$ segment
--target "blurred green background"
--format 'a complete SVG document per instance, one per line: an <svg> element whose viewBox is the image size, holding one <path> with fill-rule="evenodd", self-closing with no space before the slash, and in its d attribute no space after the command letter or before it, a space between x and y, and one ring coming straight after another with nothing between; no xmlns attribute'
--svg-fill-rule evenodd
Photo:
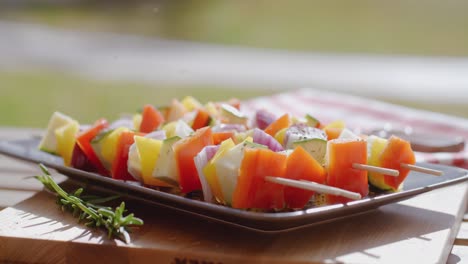
<svg viewBox="0 0 468 264"><path fill-rule="evenodd" d="M60 2L68 4L41 4L37 1L3 11L3 16L9 19L42 23L65 28L99 31L107 31L140 34L165 38L279 49L312 51L426 55L459 56L468 56L468 15L468 1L403 0L387 1L359 0L355 1L269 1L265 0L255 1L127 1L65 1L43 1L46 2Z"/></svg>
<svg viewBox="0 0 468 264"><path fill-rule="evenodd" d="M0 3L0 19L6 21L36 23L64 29L99 32L113 32L162 38L281 50L342 53L463 57L468 55L468 1L328 1L324 2L308 1L96 1L89 0L81 1L17 1L11 0ZM84 122L89 122L102 116L113 118L122 112L134 111L146 103L163 104L173 97L182 97L190 93L202 101L224 99L231 97L249 98L281 91L269 89L244 89L240 92L236 87L216 87L193 85L173 85L143 82L131 82L85 78L72 72L65 72L21 65L22 67L0 67L0 126L44 126L53 111L60 110ZM465 104L440 104L436 105L401 99L381 98L395 103L467 117L468 113Z"/></svg>

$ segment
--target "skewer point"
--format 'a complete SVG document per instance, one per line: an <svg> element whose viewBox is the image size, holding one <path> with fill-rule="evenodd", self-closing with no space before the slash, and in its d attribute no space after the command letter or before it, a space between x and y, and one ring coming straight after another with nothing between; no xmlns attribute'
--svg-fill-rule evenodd
<svg viewBox="0 0 468 264"><path fill-rule="evenodd" d="M385 168L374 166L356 163L353 163L352 166L355 169L363 170L368 171L380 173L385 175L392 176L396 177L399 176L399 171L397 170Z"/></svg>
<svg viewBox="0 0 468 264"><path fill-rule="evenodd" d="M354 200L358 200L362 198L361 194L334 187L313 182L304 180L296 180L279 177L271 176L266 176L265 179L267 181L287 186L294 187L306 190L314 191L320 193L329 194L338 196L342 196Z"/></svg>
<svg viewBox="0 0 468 264"><path fill-rule="evenodd" d="M411 164L401 163L401 167L404 168L408 169L412 171L416 171L419 172L436 176L442 176L443 174L443 172L439 170L432 169L419 166Z"/></svg>

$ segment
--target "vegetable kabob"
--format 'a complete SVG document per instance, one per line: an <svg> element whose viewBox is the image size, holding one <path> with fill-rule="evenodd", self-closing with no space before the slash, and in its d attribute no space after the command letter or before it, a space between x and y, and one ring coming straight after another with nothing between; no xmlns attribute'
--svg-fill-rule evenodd
<svg viewBox="0 0 468 264"><path fill-rule="evenodd" d="M386 140L374 137L360 137L347 130L341 122L335 122L325 126L308 114L302 119L294 118L287 114L277 118L263 110L258 110L253 121L240 112L238 101L227 103L209 103L203 106L191 96L181 101L173 100L168 108L157 109L150 105L144 107L142 113L110 123L103 119L98 120L91 126L81 130L77 121L60 113L54 113L49 123L47 132L40 144L40 149L63 157L66 165L112 177L118 180L139 181L148 186L166 189L173 188L184 194L202 190L205 201L221 203L235 208L276 209L290 208L300 209L306 206L314 195L314 191L326 194L327 203L345 202L367 196L369 183L383 190L397 191L411 169L434 174L440 173L415 166L414 154L408 142L395 137Z"/></svg>

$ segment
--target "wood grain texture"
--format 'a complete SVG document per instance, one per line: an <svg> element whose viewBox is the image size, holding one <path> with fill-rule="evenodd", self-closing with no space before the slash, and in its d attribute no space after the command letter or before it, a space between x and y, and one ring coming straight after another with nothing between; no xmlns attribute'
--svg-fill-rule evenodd
<svg viewBox="0 0 468 264"><path fill-rule="evenodd" d="M468 246L468 222L462 222L459 229L455 242L456 245L459 245Z"/></svg>
<svg viewBox="0 0 468 264"><path fill-rule="evenodd" d="M30 176L36 175L39 171L36 164L21 161L0 155L0 210L8 206L14 205L32 196L43 189L42 184ZM66 179L64 175L55 174L54 176L57 181L62 181Z"/></svg>
<svg viewBox="0 0 468 264"><path fill-rule="evenodd" d="M103 231L87 229L74 218L58 209L51 194L40 190L40 185L25 177L39 171L32 165L0 158L0 178L12 177L5 181L6 190L0 184L0 202L9 199L6 193L15 187L29 193L21 203L12 204L0 212L0 261L60 263L95 263L97 259L110 263L283 263L444 263L451 259L466 261L464 246L457 245L452 248L453 242L463 238L465 222L460 226L466 211L468 183L461 184L436 190L399 203L387 205L365 214L282 234L270 235L259 234L198 219L165 209L127 201L128 209L145 220L145 225L132 234L133 242L128 245L116 240L109 240ZM65 181L67 188L71 188L75 182Z"/></svg>
<svg viewBox="0 0 468 264"><path fill-rule="evenodd" d="M467 184L445 188L396 204L386 206L366 214L301 230L278 235L260 235L247 231L191 218L165 209L136 204L130 201L129 207L145 220L145 225L133 234L133 243L125 246L121 241L108 240L101 230L88 230L68 214L60 211L54 203L54 199L49 193L39 192L32 197L17 205L7 208L0 212L0 243L3 247L0 254L0 259L30 262L32 261L73 262L72 254L79 254L79 261L87 258L93 259L97 254L111 258L116 257L117 263L139 263L147 258L148 262L156 257L163 263L170 263L178 259L192 259L228 263L234 263L240 260L296 263L330 261L356 263L396 263L414 259L421 263L443 263L447 258L453 243L450 239L456 236L457 224L463 215L460 211L464 199L454 199L453 197L466 197ZM25 246L34 250L29 254L23 250ZM431 204L430 209L423 204ZM452 197L444 200L439 197Z"/></svg>

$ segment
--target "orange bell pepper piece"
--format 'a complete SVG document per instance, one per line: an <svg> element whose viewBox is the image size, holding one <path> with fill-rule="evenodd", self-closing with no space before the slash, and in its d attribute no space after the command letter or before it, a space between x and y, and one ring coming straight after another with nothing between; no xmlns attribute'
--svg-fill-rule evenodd
<svg viewBox="0 0 468 264"><path fill-rule="evenodd" d="M399 171L399 176L395 177L391 176L384 176L384 182L388 185L394 190L397 190L402 182L405 180L410 171L409 169L403 168L401 166L402 163L413 165L415 162L415 155L413 151L409 142L393 135L388 141L387 145L384 149L380 156L381 158L381 166L385 168L394 169Z"/></svg>
<svg viewBox="0 0 468 264"><path fill-rule="evenodd" d="M279 131L290 126L292 122L290 117L289 114L285 114L279 118L272 123L267 127L266 127L264 131L268 134L274 137L278 131Z"/></svg>
<svg viewBox="0 0 468 264"><path fill-rule="evenodd" d="M367 143L363 140L346 140L336 139L328 141L328 167L327 184L331 186L354 192L360 193L363 197L367 196L369 191L368 186L367 171L356 169L353 168L353 163L363 164L367 164ZM350 201L350 199L338 196L330 195L329 194L328 199L330 203L344 203Z"/></svg>
<svg viewBox="0 0 468 264"><path fill-rule="evenodd" d="M326 180L326 174L325 170L309 153L299 146L288 156L286 172L284 177L295 180L305 180L322 184L324 184ZM285 187L284 192L285 202L289 208L303 208L311 198L314 193L313 191L309 191L293 187Z"/></svg>
<svg viewBox="0 0 468 264"><path fill-rule="evenodd" d="M232 207L238 208L280 209L284 207L284 186L278 184L265 181L265 176L274 176L283 177L286 170L286 156L268 149L245 149L243 159L241 163L239 178L233 196L233 200Z"/></svg>

